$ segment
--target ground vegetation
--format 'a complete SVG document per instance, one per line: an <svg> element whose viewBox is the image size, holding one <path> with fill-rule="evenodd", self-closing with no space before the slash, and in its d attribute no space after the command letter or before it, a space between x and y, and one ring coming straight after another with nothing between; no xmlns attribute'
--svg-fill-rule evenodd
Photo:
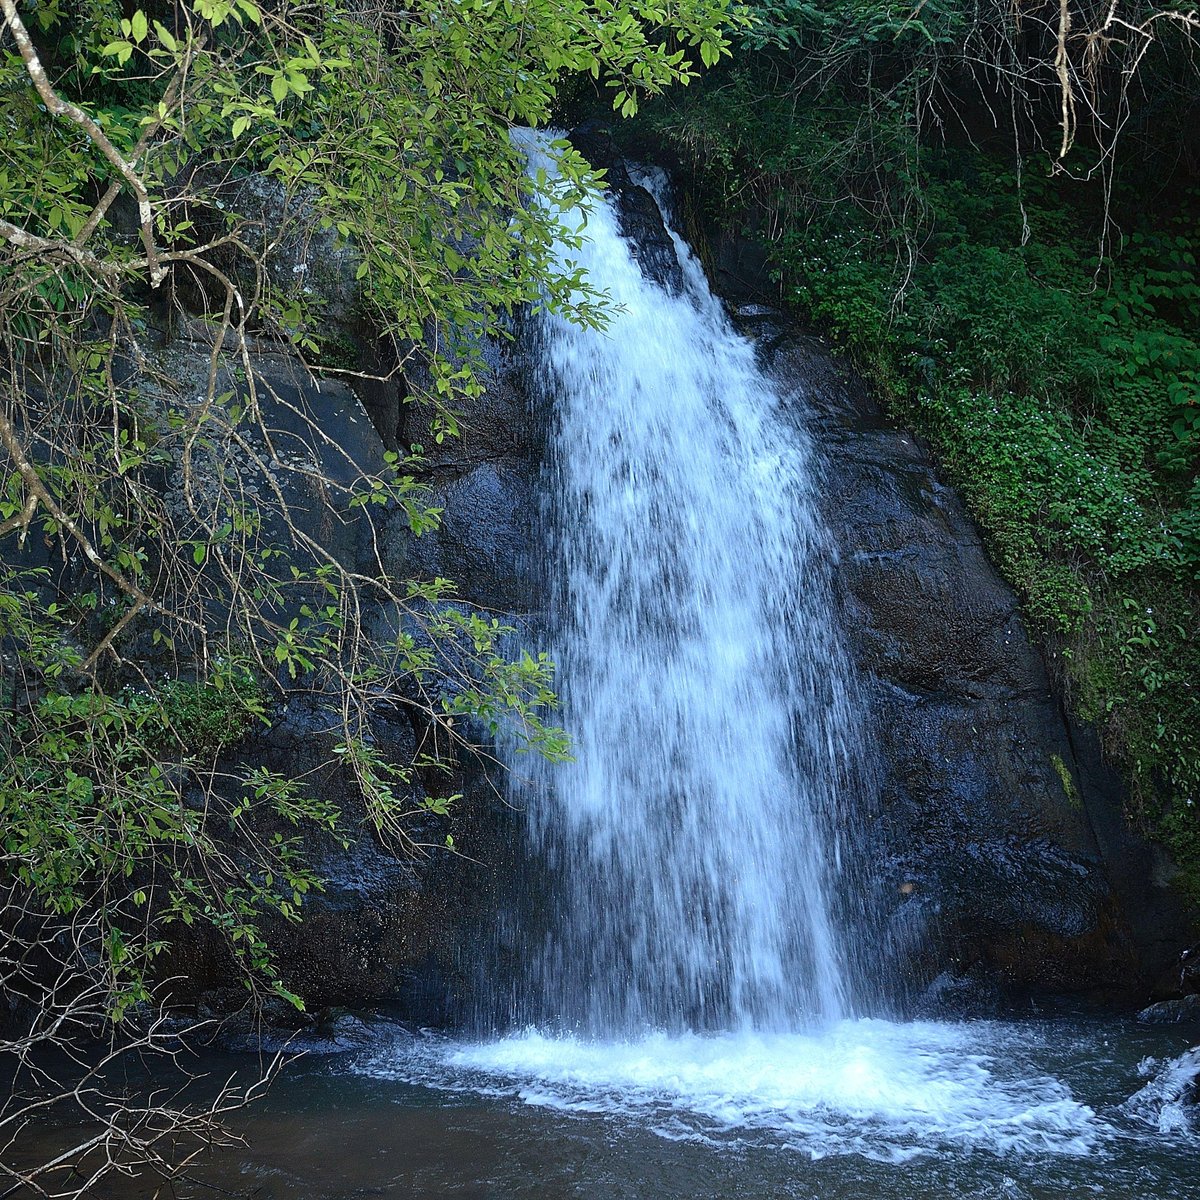
<svg viewBox="0 0 1200 1200"><path fill-rule="evenodd" d="M895 415L930 441L981 524L996 562L1019 593L1077 714L1098 724L1132 786L1132 816L1172 849L1185 893L1200 902L1200 378L1200 157L1194 11L1186 6L921 2L770 0L752 6L756 19L730 63L685 94L668 98L642 116L655 135L677 149L713 212L741 211L747 229L769 246L782 295L838 338L874 381Z"/></svg>

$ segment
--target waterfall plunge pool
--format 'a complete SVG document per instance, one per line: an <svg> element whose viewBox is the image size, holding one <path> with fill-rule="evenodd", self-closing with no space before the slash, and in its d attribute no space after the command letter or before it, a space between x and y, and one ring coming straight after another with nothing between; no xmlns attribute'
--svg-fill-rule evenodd
<svg viewBox="0 0 1200 1200"><path fill-rule="evenodd" d="M245 1145L206 1156L173 1186L175 1200L231 1195L249 1200L429 1200L441 1196L473 1200L932 1200L1188 1200L1200 1196L1195 1111L1181 1101L1181 1085L1194 1056L1187 1030L1108 1019L1057 1018L957 1023L842 1021L814 1034L655 1035L623 1042L592 1042L531 1031L493 1041L469 1042L380 1026L373 1042L351 1053L301 1058L277 1081L264 1101L232 1117ZM153 1184L114 1181L104 1195L118 1200L153 1196ZM253 1069L245 1057L210 1057L202 1065L216 1076Z"/></svg>

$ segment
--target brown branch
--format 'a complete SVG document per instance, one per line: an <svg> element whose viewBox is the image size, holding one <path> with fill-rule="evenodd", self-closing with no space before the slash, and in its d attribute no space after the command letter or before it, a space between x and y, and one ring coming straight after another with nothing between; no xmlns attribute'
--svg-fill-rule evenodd
<svg viewBox="0 0 1200 1200"><path fill-rule="evenodd" d="M95 647L78 670L85 674L90 673L103 655L105 651L109 649L132 621L146 606L139 601L135 601ZM114 651L114 655L120 660L120 656Z"/></svg>
<svg viewBox="0 0 1200 1200"><path fill-rule="evenodd" d="M79 106L60 97L47 77L34 45L17 11L16 0L0 0L0 10L15 40L26 71L47 109L54 116L65 117L81 127L109 162L121 175L132 189L137 199L140 229L152 287L157 287L165 277L166 269L160 262L153 231L153 212L149 195L144 182L131 163L124 158L94 119Z"/></svg>
<svg viewBox="0 0 1200 1200"><path fill-rule="evenodd" d="M36 511L38 500L37 494L27 490L27 498L21 510L0 524L0 538L18 527L22 529L21 541L23 542L27 534L28 528Z"/></svg>
<svg viewBox="0 0 1200 1200"><path fill-rule="evenodd" d="M89 240L123 187L119 181L113 181L74 238L74 245L82 246ZM157 115L143 133L134 149L130 162L138 162L163 125L163 118ZM159 113L172 109L178 99L185 68L181 67L176 73L163 97Z"/></svg>
<svg viewBox="0 0 1200 1200"><path fill-rule="evenodd" d="M0 217L0 236L17 248L41 255L67 259L88 269L107 276L120 274L131 265L117 260L105 260L76 244L38 236Z"/></svg>
<svg viewBox="0 0 1200 1200"><path fill-rule="evenodd" d="M153 261L144 256L131 259L111 259L105 258L73 242L51 239L34 234L0 217L0 237L19 249L28 251L34 255L65 259L102 276L113 277L141 270L149 266L164 273L169 265L182 262L189 262L211 271L211 265L201 257L211 250L226 246L243 247L242 243L231 234L193 248L159 253Z"/></svg>
<svg viewBox="0 0 1200 1200"><path fill-rule="evenodd" d="M1055 67L1061 91L1061 114L1062 136L1059 158L1065 158L1070 148L1073 139L1074 95L1069 76L1069 65L1067 49L1067 42L1071 27L1071 18L1069 0L1060 0Z"/></svg>
<svg viewBox="0 0 1200 1200"><path fill-rule="evenodd" d="M60 506L28 458L10 418L0 408L0 442L11 459L26 488L76 542L89 562L140 607L159 612L165 612L144 590L101 556L88 536ZM203 627L199 622L175 612L173 618L202 631Z"/></svg>

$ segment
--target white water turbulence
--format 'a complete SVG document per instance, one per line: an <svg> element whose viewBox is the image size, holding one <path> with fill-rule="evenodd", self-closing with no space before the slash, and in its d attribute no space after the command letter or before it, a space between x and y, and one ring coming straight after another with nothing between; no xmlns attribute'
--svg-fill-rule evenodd
<svg viewBox="0 0 1200 1200"><path fill-rule="evenodd" d="M1163 1062L1149 1057L1139 1065L1139 1072L1150 1080L1125 1103L1124 1110L1128 1115L1164 1134L1196 1132L1200 1086L1200 1046L1196 1046L1177 1057Z"/></svg>
<svg viewBox="0 0 1200 1200"><path fill-rule="evenodd" d="M552 632L564 723L575 739L575 763L543 772L529 808L532 834L547 870L550 918L533 961L525 1016L594 1035L623 1036L652 1030L739 1029L789 1030L822 1024L853 1012L857 989L835 915L849 785L860 738L851 672L837 640L829 579L832 549L818 515L813 453L795 417L763 378L749 343L735 333L694 256L678 241L683 289L645 277L634 245L621 236L614 203L604 200L588 215L585 246L572 256L619 308L603 333L549 314L539 318L535 385L550 398L552 429L545 518Z"/></svg>
<svg viewBox="0 0 1200 1200"><path fill-rule="evenodd" d="M512 1100L543 1111L633 1123L667 1140L734 1150L760 1148L813 1160L851 1156L883 1163L981 1152L992 1158L1051 1154L1082 1159L1102 1151L1116 1133L1110 1122L1073 1096L1070 1087L1038 1066L1048 1047L1025 1027L985 1023L895 1022L864 1018L841 1020L813 1033L653 1033L637 1039L605 1040L558 1036L531 1030L492 1042L458 1044L432 1040L375 1055L357 1066L363 1075Z"/></svg>

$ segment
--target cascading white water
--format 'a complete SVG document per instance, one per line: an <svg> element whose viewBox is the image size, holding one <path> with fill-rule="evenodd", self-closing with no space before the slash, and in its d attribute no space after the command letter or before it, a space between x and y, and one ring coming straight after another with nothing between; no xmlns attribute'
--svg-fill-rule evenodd
<svg viewBox="0 0 1200 1200"><path fill-rule="evenodd" d="M580 261L622 308L602 335L543 315L529 356L555 418L546 483L546 574L564 720L576 737L576 763L540 769L512 760L532 839L526 906L498 938L504 966L522 937L529 962L506 1004L502 968L487 974L500 1034L479 1042L406 1037L355 1064L362 1074L476 1096L477 1102L631 1121L677 1144L821 1159L850 1155L886 1163L985 1155L1087 1159L1118 1134L1050 1070L1059 1036L988 1023L897 1023L869 1016L854 943L863 878L851 815L863 755L853 677L839 645L829 586L833 553L818 517L819 468L799 419L770 387L708 289L699 265L676 236L682 275L674 288L648 279L606 201L590 214ZM712 1195L693 1181L671 1179L661 1195ZM535 134L520 138L537 165L552 169ZM799 1194L788 1165L768 1194ZM950 1194L939 1167L921 1194ZM859 1194L857 1173L850 1185L803 1194ZM1014 1196L1007 1176L989 1196Z"/></svg>
<svg viewBox="0 0 1200 1200"><path fill-rule="evenodd" d="M558 662L563 721L576 739L575 763L546 771L530 811L531 831L555 878L545 943L535 952L527 1015L600 1034L626 1034L651 1028L794 1029L846 1015L854 1003L852 976L833 913L843 798L858 740L851 674L831 617L830 546L816 507L817 474L807 437L757 367L751 346L733 330L694 256L678 241L683 289L648 279L609 199L588 214L584 249L572 255L618 307L602 334L544 314L537 332L537 386L547 394L553 416L545 521L554 656Z"/></svg>

